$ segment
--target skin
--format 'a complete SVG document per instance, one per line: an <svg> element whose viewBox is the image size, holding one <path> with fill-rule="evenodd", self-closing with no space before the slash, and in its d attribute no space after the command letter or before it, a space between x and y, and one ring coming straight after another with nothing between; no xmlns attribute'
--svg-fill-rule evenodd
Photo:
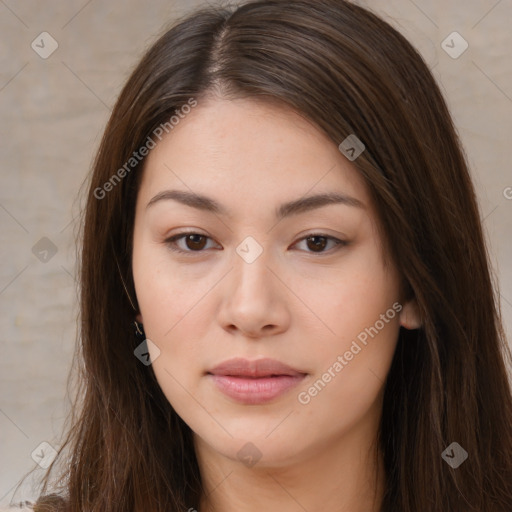
<svg viewBox="0 0 512 512"><path fill-rule="evenodd" d="M383 264L383 245L377 230L377 218L364 182L353 165L317 127L289 109L250 99L228 100L213 96L200 102L148 155L137 200L133 244L133 273L140 314L137 318L143 323L157 380L174 409L192 429L202 478L207 492L200 502L200 512L333 510L357 512L377 511L383 493L384 477L381 457L372 450L382 410L384 382L392 360L400 326L411 329L420 326L415 302L402 302L399 271L392 265ZM220 392L205 372L231 357L274 358L308 374L299 385L265 405L243 405ZM299 393L309 389L349 348L358 335L377 321L396 302L403 307L330 381L306 405L298 400ZM273 212L280 204L312 194L335 191L358 199L364 207L332 204L277 221ZM230 212L230 217L203 211L172 200L161 200L147 206L155 195L172 188L211 196ZM250 235L264 251L249 264L235 250ZM173 252L168 238L187 229L207 237L174 241L186 254ZM238 457L237 452L250 441L258 450L246 448L262 456L252 467ZM314 233L349 242L341 246L322 238L319 250L305 239Z"/></svg>

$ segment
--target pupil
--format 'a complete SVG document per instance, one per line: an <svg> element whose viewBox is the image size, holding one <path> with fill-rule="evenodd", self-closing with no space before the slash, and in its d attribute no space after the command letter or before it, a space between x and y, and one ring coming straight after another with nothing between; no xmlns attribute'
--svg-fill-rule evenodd
<svg viewBox="0 0 512 512"><path fill-rule="evenodd" d="M204 247L204 243L202 244L196 240L198 239L196 238L202 239L200 238L204 239L204 235L195 234L191 234L187 236L187 246L191 249L200 249ZM188 242L191 242L193 246L191 247ZM195 246L195 244L199 244L199 247Z"/></svg>
<svg viewBox="0 0 512 512"><path fill-rule="evenodd" d="M325 237L315 236L311 236L313 237L308 237L307 241L309 242L315 240L316 240L310 248L319 249L324 249L326 244L326 239ZM318 240L324 241L322 242L318 242Z"/></svg>

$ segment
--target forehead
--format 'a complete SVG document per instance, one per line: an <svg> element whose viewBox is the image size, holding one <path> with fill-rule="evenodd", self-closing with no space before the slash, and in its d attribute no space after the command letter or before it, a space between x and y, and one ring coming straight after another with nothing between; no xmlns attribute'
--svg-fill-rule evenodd
<svg viewBox="0 0 512 512"><path fill-rule="evenodd" d="M140 192L148 202L154 194L171 187L198 193L215 192L222 203L240 202L251 203L255 207L264 200L269 205L313 193L338 192L354 197L364 204L370 203L364 180L351 162L339 152L337 145L311 122L284 106L252 99L227 100L210 98L200 102L167 133L146 158Z"/></svg>

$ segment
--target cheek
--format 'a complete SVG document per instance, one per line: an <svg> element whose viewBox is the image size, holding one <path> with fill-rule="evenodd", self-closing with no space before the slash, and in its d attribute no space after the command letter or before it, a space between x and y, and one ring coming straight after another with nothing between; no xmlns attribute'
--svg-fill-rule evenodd
<svg viewBox="0 0 512 512"><path fill-rule="evenodd" d="M315 364L316 370L298 391L296 399L300 411L312 422L319 425L325 425L325 436L334 435L341 429L349 429L354 426L366 416L380 410L377 402L381 396L394 354L399 332L398 313L391 302L380 300L358 302L352 296L353 304L351 308L344 308L342 303L332 310L331 324L338 335L330 337L331 342L318 343L315 347Z"/></svg>
<svg viewBox="0 0 512 512"><path fill-rule="evenodd" d="M359 334L379 321L379 330L389 331L388 324L398 324L398 315L393 305L399 298L398 279L393 268L385 269L376 251L358 251L345 260L343 265L327 274L318 274L307 279L297 279L294 290L298 296L305 298L305 302L310 309L319 327L318 335L334 340L338 340L338 348L349 342ZM385 328L380 322L381 314L386 316Z"/></svg>
<svg viewBox="0 0 512 512"><path fill-rule="evenodd" d="M182 270L176 268L161 247L150 241L143 244L134 243L133 262L133 273L138 302L141 312L146 335L158 348L158 357L152 359L152 367L162 390L172 404L190 405L190 396L185 390L193 393L195 380L203 369L201 364L204 348L200 342L208 338L207 334L211 327L211 313L208 309L209 303L206 299L208 290L214 286L215 280L207 275L199 279Z"/></svg>
<svg viewBox="0 0 512 512"><path fill-rule="evenodd" d="M302 404L309 400L317 404L304 406L321 414L329 409L329 404L336 403L343 407L347 418L360 416L375 401L386 379L393 357L399 333L399 313L401 306L398 302L398 279L394 268L385 269L375 250L359 253L327 281L318 284L317 293L309 296L315 298L307 303L321 320L322 337L318 335L314 346L315 372L300 391L304 392ZM325 413L325 422L329 415Z"/></svg>
<svg viewBox="0 0 512 512"><path fill-rule="evenodd" d="M133 255L133 273L138 303L142 313L143 321L148 328L145 333L167 344L175 331L179 329L182 322L189 319L186 315L194 315L195 310L200 304L201 298L212 285L208 276L198 279L181 266L173 265L170 257L162 247L152 242L146 242L143 244L135 245Z"/></svg>

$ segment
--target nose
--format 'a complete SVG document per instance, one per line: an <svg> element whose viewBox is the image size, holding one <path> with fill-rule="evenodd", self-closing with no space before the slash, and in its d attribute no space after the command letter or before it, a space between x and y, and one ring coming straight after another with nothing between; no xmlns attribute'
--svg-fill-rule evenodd
<svg viewBox="0 0 512 512"><path fill-rule="evenodd" d="M222 327L234 334L239 331L243 336L250 338L260 338L281 333L287 330L290 324L289 297L290 292L283 283L283 276L279 276L279 272L270 267L266 252L264 251L257 259L249 263L237 254L234 255L234 261L232 269L223 280L222 301L218 317Z"/></svg>

